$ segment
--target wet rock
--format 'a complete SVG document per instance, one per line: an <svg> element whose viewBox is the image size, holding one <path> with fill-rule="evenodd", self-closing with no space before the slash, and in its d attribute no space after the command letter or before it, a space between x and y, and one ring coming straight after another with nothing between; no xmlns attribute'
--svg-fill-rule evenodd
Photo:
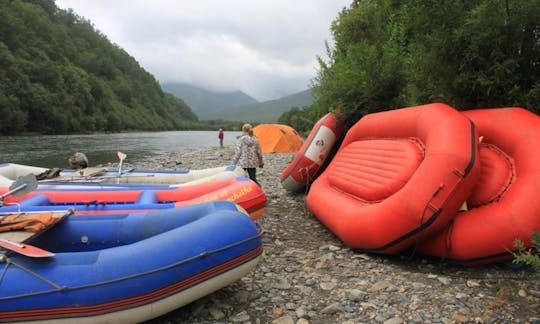
<svg viewBox="0 0 540 324"><path fill-rule="evenodd" d="M284 316L272 321L272 324L295 324L295 323L292 317L288 315L286 316Z"/></svg>
<svg viewBox="0 0 540 324"><path fill-rule="evenodd" d="M386 281L379 281L370 288L369 287L368 292L375 292L386 289L386 288L390 286L390 282Z"/></svg>
<svg viewBox="0 0 540 324"><path fill-rule="evenodd" d="M225 318L225 313L223 312L218 308L214 306L213 306L208 309L210 314L214 320L220 320L224 318Z"/></svg>
<svg viewBox="0 0 540 324"><path fill-rule="evenodd" d="M241 312L234 315L229 319L234 323L239 323L246 322L250 320L250 318L249 314L245 311L241 311Z"/></svg>
<svg viewBox="0 0 540 324"><path fill-rule="evenodd" d="M366 292L356 289L352 289L348 291L348 295L350 300L355 302L364 301L367 296Z"/></svg>
<svg viewBox="0 0 540 324"><path fill-rule="evenodd" d="M321 312L323 314L334 314L340 312L344 311L343 310L342 306L338 303L337 302L329 305L322 309Z"/></svg>

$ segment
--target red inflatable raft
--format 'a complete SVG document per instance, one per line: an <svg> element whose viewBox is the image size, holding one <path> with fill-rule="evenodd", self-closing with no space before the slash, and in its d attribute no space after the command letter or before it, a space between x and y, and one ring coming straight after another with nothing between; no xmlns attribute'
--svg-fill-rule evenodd
<svg viewBox="0 0 540 324"><path fill-rule="evenodd" d="M440 257L469 265L475 265L501 261L507 261L513 258L511 251L515 250L514 241L519 238L527 247L531 247L531 237L532 231L540 232L540 200L538 196L540 185L540 117L522 108L512 108L486 109L463 112L477 125L479 134L483 139L480 146L481 176L473 192L467 201L468 210L458 214L443 232L420 243L417 251L423 254Z"/></svg>
<svg viewBox="0 0 540 324"><path fill-rule="evenodd" d="M292 161L282 172L280 178L283 187L288 190L292 191L296 191L302 188L315 179L321 166L325 163L330 156L332 149L338 140L342 137L344 130L344 120L340 118L337 114L331 112L322 117L314 126L308 137Z"/></svg>
<svg viewBox="0 0 540 324"><path fill-rule="evenodd" d="M397 253L409 247L418 239L442 230L455 215L470 193L479 176L477 159L478 139L474 124L458 111L444 104L437 103L366 115L349 130L336 154L326 169L314 182L307 196L307 204L312 213L347 245L352 248L381 253Z"/></svg>

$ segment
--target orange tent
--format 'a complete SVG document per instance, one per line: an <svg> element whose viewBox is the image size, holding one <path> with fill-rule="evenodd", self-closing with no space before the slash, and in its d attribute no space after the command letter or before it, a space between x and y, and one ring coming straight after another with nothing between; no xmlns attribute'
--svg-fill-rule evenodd
<svg viewBox="0 0 540 324"><path fill-rule="evenodd" d="M261 124L253 128L254 134L259 140L263 153L276 152L282 153L287 152L297 152L303 144L303 140L294 128L287 125L279 124Z"/></svg>

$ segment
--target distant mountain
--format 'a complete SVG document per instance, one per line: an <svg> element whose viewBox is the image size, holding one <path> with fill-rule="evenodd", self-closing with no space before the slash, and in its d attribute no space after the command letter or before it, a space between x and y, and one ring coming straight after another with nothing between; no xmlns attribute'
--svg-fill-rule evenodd
<svg viewBox="0 0 540 324"><path fill-rule="evenodd" d="M301 92L284 97L279 99L245 105L240 105L236 107L226 108L211 114L210 118L199 116L200 119L218 119L238 121L263 122L266 123L276 123L278 119L284 112L289 111L292 107L296 107L300 108L311 105L314 101L312 90L306 90Z"/></svg>
<svg viewBox="0 0 540 324"><path fill-rule="evenodd" d="M258 101L241 91L227 92L216 92L207 90L191 85L184 83L165 83L160 85L164 91L172 94L176 97L180 98L191 107L192 111L202 120L208 120L213 119L213 113L231 107L258 103Z"/></svg>
<svg viewBox="0 0 540 324"><path fill-rule="evenodd" d="M311 90L307 90L280 98L275 100L260 102L241 91L227 92L216 92L207 90L191 85L184 83L165 83L161 85L163 90L181 99L188 104L200 120L218 120L241 121L275 123L281 114L289 110L293 107L303 107L311 105L314 100Z"/></svg>

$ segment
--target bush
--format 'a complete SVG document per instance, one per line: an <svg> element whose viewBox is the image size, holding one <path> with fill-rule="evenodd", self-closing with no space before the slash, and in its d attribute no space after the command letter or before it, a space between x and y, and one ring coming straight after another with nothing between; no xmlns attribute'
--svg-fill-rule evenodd
<svg viewBox="0 0 540 324"><path fill-rule="evenodd" d="M514 253L514 257L513 263L523 263L531 266L535 269L538 276L540 277L540 256L535 252L540 251L540 233L536 232L533 232L531 241L532 241L533 248L526 248L523 242L517 239L514 244L517 249L517 253Z"/></svg>

